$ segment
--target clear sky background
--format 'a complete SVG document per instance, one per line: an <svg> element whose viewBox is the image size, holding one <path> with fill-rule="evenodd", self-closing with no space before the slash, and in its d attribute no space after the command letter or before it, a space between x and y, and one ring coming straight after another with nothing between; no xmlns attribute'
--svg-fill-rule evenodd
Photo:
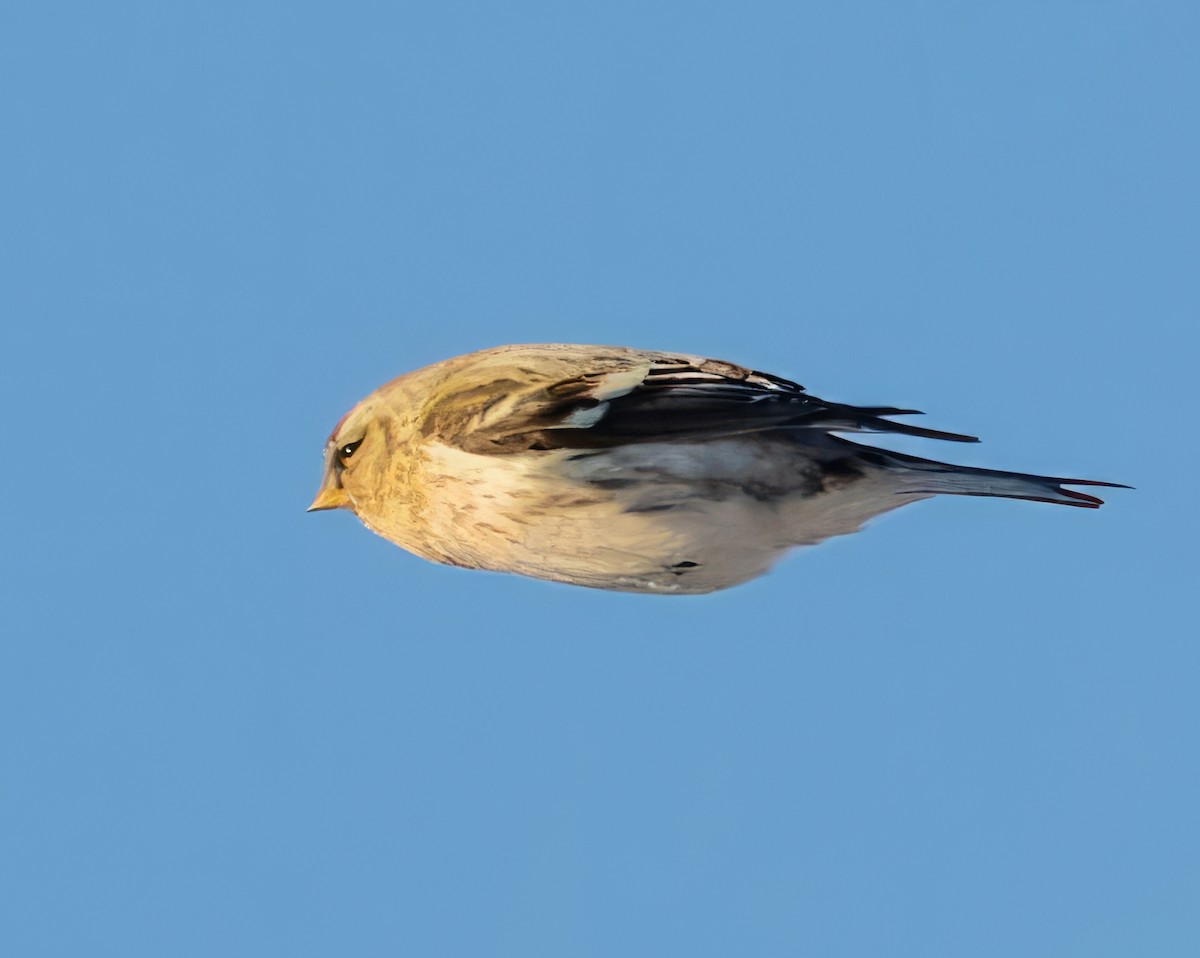
<svg viewBox="0 0 1200 958"><path fill-rule="evenodd" d="M0 17L1 389L6 413L0 662L0 951L15 956L1101 956L1200 954L1200 686L1194 400L1200 312L1200 6L1192 2L870 3L10 3ZM356 400L399 373L468 350L522 340L602 342L706 353L794 378L830 400L922 407L929 425L981 435L982 446L903 445L967 463L1129 482L1099 513L1008 501L944 498L882 518L861 534L793 555L766 578L711 598L673 599L604 593L425 564L366 532L348 513L307 515L328 430Z"/></svg>

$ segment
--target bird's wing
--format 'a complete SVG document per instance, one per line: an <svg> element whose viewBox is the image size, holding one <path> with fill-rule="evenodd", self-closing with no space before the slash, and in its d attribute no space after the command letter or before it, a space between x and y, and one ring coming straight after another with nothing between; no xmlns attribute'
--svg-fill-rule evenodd
<svg viewBox="0 0 1200 958"><path fill-rule="evenodd" d="M629 353L597 356L593 364L575 364L576 373L568 376L561 364L550 364L550 375L537 363L488 364L484 377L472 373L445 391L427 413L426 434L473 452L500 454L533 449L602 448L633 443L699 440L753 433L815 429L825 432L882 432L973 443L974 437L917 427L883 418L918 412L891 407L858 407L824 401L811 395L795 382L721 361L685 356Z"/></svg>

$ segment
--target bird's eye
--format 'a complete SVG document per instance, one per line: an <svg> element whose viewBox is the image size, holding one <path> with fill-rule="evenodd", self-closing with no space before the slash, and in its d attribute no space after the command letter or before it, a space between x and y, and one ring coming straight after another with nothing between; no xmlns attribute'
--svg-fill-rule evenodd
<svg viewBox="0 0 1200 958"><path fill-rule="evenodd" d="M360 440L350 443L344 445L339 448L337 454L340 460L345 461L351 457L361 444L363 440Z"/></svg>

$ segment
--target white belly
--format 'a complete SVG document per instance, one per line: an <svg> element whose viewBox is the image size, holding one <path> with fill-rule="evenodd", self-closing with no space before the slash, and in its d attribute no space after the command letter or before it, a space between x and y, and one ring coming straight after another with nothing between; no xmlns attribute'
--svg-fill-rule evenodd
<svg viewBox="0 0 1200 958"><path fill-rule="evenodd" d="M573 459L565 452L481 456L442 446L431 447L421 469L422 502L414 504L405 529L377 527L375 531L426 558L450 564L503 571L600 588L659 593L703 593L742 582L765 572L789 547L855 531L869 517L924 496L897 495L884 474L814 486L814 469L804 470L755 444L731 440L698 448L674 444L635 446Z"/></svg>

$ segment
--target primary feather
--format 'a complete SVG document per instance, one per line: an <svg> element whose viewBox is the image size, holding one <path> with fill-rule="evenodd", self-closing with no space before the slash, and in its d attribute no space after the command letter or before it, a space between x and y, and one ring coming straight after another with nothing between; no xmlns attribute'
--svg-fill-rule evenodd
<svg viewBox="0 0 1200 958"><path fill-rule="evenodd" d="M339 423L327 444L325 478L312 508L348 508L377 533L421 557L456 565L505 571L605 589L682 594L722 589L763 573L788 548L855 531L870 517L937 493L1020 498L1095 509L1102 500L1064 485L1112 486L1116 484L956 466L863 445L833 433L890 433L968 443L975 437L918 427L890 419L916 410L852 406L820 400L789 380L704 357L608 347L553 344L501 347L451 359L394 379L358 404Z"/></svg>

